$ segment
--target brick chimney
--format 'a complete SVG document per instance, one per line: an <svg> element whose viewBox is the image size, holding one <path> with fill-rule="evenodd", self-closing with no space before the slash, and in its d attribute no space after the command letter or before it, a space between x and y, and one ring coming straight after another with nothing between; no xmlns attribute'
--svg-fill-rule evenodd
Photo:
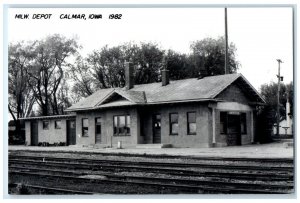
<svg viewBox="0 0 300 203"><path fill-rule="evenodd" d="M134 75L133 77L134 68L133 63L129 62L125 62L125 80L126 84L125 86L126 90L132 89L134 86Z"/></svg>
<svg viewBox="0 0 300 203"><path fill-rule="evenodd" d="M162 82L162 86L165 86L169 84L169 70L167 70L167 61L166 56L163 56L162 63L161 76Z"/></svg>
<svg viewBox="0 0 300 203"><path fill-rule="evenodd" d="M162 86L165 86L169 84L169 70L165 69L164 69L162 70L161 71L162 76L161 74L162 80Z"/></svg>

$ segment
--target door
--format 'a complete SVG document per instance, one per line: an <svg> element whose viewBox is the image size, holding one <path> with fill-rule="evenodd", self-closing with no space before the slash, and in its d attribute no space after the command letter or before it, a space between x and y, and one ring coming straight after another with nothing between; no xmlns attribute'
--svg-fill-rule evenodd
<svg viewBox="0 0 300 203"><path fill-rule="evenodd" d="M38 121L31 121L31 145L33 146L37 146L38 144Z"/></svg>
<svg viewBox="0 0 300 203"><path fill-rule="evenodd" d="M101 133L102 135L102 128L101 124L102 126L102 121L101 117L99 117L95 119L95 143L98 144L102 142Z"/></svg>
<svg viewBox="0 0 300 203"><path fill-rule="evenodd" d="M228 114L227 134L227 144L228 146L232 146L241 145L241 130L240 115L234 115Z"/></svg>
<svg viewBox="0 0 300 203"><path fill-rule="evenodd" d="M74 120L67 120L67 145L76 145L76 121Z"/></svg>
<svg viewBox="0 0 300 203"><path fill-rule="evenodd" d="M161 143L161 115L159 114L155 114L157 115L153 115L153 143Z"/></svg>

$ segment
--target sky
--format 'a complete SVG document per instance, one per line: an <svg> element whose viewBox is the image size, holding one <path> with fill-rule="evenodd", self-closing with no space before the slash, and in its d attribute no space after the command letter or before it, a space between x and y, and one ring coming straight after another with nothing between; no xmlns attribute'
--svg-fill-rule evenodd
<svg viewBox="0 0 300 203"><path fill-rule="evenodd" d="M83 56L106 45L110 46L115 46L130 41L138 43L141 42L151 42L158 43L161 48L166 50L171 49L181 53L190 53L190 43L207 37L216 38L220 36L224 36L225 29L224 20L224 8L83 8L8 8L8 41L11 42L34 40L43 38L48 35L58 33L70 37L77 36L79 44L83 47L80 51ZM237 59L241 65L238 72L243 74L254 87L258 90L262 84L273 82L277 82L278 63L275 59L281 59L284 63L281 64L281 75L284 76L284 83L288 83L293 80L293 35L292 8L271 8L228 8L228 35L229 43L234 43L237 49L236 53ZM61 14L85 14L87 19L61 19ZM52 14L50 19L32 19L34 14ZM29 14L29 19L16 19L15 14ZM102 14L102 19L88 19L90 14ZM121 19L108 19L109 14L122 14Z"/></svg>

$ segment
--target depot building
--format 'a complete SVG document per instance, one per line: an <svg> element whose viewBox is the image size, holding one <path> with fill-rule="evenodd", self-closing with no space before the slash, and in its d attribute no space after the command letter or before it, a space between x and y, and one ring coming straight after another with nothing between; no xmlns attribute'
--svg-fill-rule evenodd
<svg viewBox="0 0 300 203"><path fill-rule="evenodd" d="M237 145L245 145L254 142L255 138L256 114L255 110L257 106L265 103L263 99L242 74L230 74L170 81L167 70L162 70L162 82L148 84L134 85L133 68L132 63L127 63L125 68L126 86L122 88L115 88L101 89L90 96L80 101L67 109L68 115L60 115L25 118L21 119L25 121L26 137L26 144L35 146L44 143L54 144L61 143L68 145L108 147L114 147L121 142L124 147L131 147L154 144L162 146L183 147L219 147Z"/></svg>

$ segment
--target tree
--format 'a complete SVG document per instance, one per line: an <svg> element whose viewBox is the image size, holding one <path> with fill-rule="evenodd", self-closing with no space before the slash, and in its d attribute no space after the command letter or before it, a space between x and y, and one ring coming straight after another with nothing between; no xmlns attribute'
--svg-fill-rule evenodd
<svg viewBox="0 0 300 203"><path fill-rule="evenodd" d="M86 65L83 61L80 66L77 66L77 70L75 70L75 75L80 75L84 76L79 72L89 67L92 72L93 79L89 81L95 82L96 87L100 88L121 87L125 86L125 61L131 61L135 67L135 84L140 84L153 82L157 82L159 79L159 74L162 60L164 52L159 48L157 44L149 43L142 43L138 45L130 43L125 43L125 44L109 48L107 45L100 50L92 52L86 59L87 63ZM87 95L86 88L91 85L86 82L82 83L82 84L84 88L80 88L86 93L82 93Z"/></svg>
<svg viewBox="0 0 300 203"><path fill-rule="evenodd" d="M28 84L30 88L33 92L33 94L37 103L40 107L42 111L42 115L45 116L52 114L60 114L57 95L62 79L63 81L64 73L63 67L67 65L66 60L69 56L74 55L77 51L78 46L75 39L68 39L62 36L57 34L46 37L45 39L35 41L32 44L32 53L33 57L30 64L30 68L28 68L27 73L29 77Z"/></svg>
<svg viewBox="0 0 300 203"><path fill-rule="evenodd" d="M186 54L181 54L176 52L172 50L168 50L166 57L167 69L169 70L170 78L170 79L174 80L178 80L188 78L198 77L199 72L198 74L197 68L194 65L190 56Z"/></svg>
<svg viewBox="0 0 300 203"><path fill-rule="evenodd" d="M225 73L225 42L224 37L219 37L218 39L206 38L202 40L193 42L190 47L191 47L192 52L191 56L193 59L194 66L197 68L198 72L204 75L220 75ZM228 56L229 60L227 73L234 73L237 71L239 64L236 60L235 55L236 49L234 44L230 43L228 52Z"/></svg>
<svg viewBox="0 0 300 203"><path fill-rule="evenodd" d="M263 84L260 89L262 95L266 102L266 105L269 106L272 111L274 115L272 116L274 124L276 121L277 115L277 100L278 84L273 82L269 84ZM286 116L286 110L287 94L289 97L289 101L291 105L291 109L290 110L292 116L293 108L293 83L291 82L288 84L282 84L281 82L280 89L279 99L280 107L279 105L280 113L280 118L285 118Z"/></svg>
<svg viewBox="0 0 300 203"><path fill-rule="evenodd" d="M23 140L25 139L24 134L21 133L21 123L19 118L24 117L28 117L31 113L35 100L31 91L27 84L27 82L29 79L26 73L27 72L28 64L32 57L29 51L30 47L25 45L23 41L15 44L9 44L8 51L8 91L9 95L8 100L8 108L11 115L14 121L15 131L13 135ZM11 139L11 136L8 138Z"/></svg>
<svg viewBox="0 0 300 203"><path fill-rule="evenodd" d="M31 91L28 86L27 83L29 79L26 73L28 69L28 64L32 57L30 54L30 47L26 46L23 42L20 42L15 44L10 44L8 48L8 82L9 92L8 90L9 96L9 110L16 123L17 118L23 117L27 117L31 112L34 102L35 101Z"/></svg>
<svg viewBox="0 0 300 203"><path fill-rule="evenodd" d="M126 58L124 49L127 47L121 45L110 48L106 45L100 51L95 51L88 56L87 60L88 64L93 70L93 76L96 80L96 85L100 88L118 87L122 87L125 85L124 66Z"/></svg>
<svg viewBox="0 0 300 203"><path fill-rule="evenodd" d="M213 75L224 74L224 38L215 39L207 38L203 40L194 42L191 44L192 54L181 54L171 50L166 51L160 48L158 44L154 43L144 43L136 44L131 42L112 47L105 46L98 50L93 51L87 58L78 58L74 65L72 65L70 76L75 83L72 90L74 99L77 101L82 97L90 96L96 89L121 87L125 87L125 62L128 61L132 62L135 68L134 72L135 84L142 84L146 83L157 82L161 80L160 71L166 64L170 74L170 79L177 80L181 79L199 77L200 72L208 74L205 75ZM232 73L236 71L238 67L238 63L235 58L235 46L231 42L229 53L229 60L230 68L229 72Z"/></svg>
<svg viewBox="0 0 300 203"><path fill-rule="evenodd" d="M258 111L257 122L257 133L258 141L263 142L261 143L270 142L272 138L273 127L277 120L277 100L278 84L273 82L269 84L263 84L260 89L262 96L266 102L266 105L260 107ZM279 98L280 104L279 108L280 112L280 119L286 119L286 109L287 95L288 95L291 106L290 112L293 116L293 84L292 82L288 84L280 84L280 91Z"/></svg>
<svg viewBox="0 0 300 203"><path fill-rule="evenodd" d="M154 82L158 82L160 77L160 70L162 66L162 62L164 54L164 51L160 49L158 45L153 43L140 43L142 44L138 47L133 56L133 62L136 66L137 67L135 71L135 83L137 84L141 84Z"/></svg>
<svg viewBox="0 0 300 203"><path fill-rule="evenodd" d="M67 74L65 74L66 78L71 79L73 82L73 86L71 90L72 94L72 98L73 102L77 102L82 98L89 96L95 92L97 88L96 86L97 80L93 77L94 73L93 68L88 64L86 60L79 56L78 58L77 56L75 63L69 65L69 70Z"/></svg>

